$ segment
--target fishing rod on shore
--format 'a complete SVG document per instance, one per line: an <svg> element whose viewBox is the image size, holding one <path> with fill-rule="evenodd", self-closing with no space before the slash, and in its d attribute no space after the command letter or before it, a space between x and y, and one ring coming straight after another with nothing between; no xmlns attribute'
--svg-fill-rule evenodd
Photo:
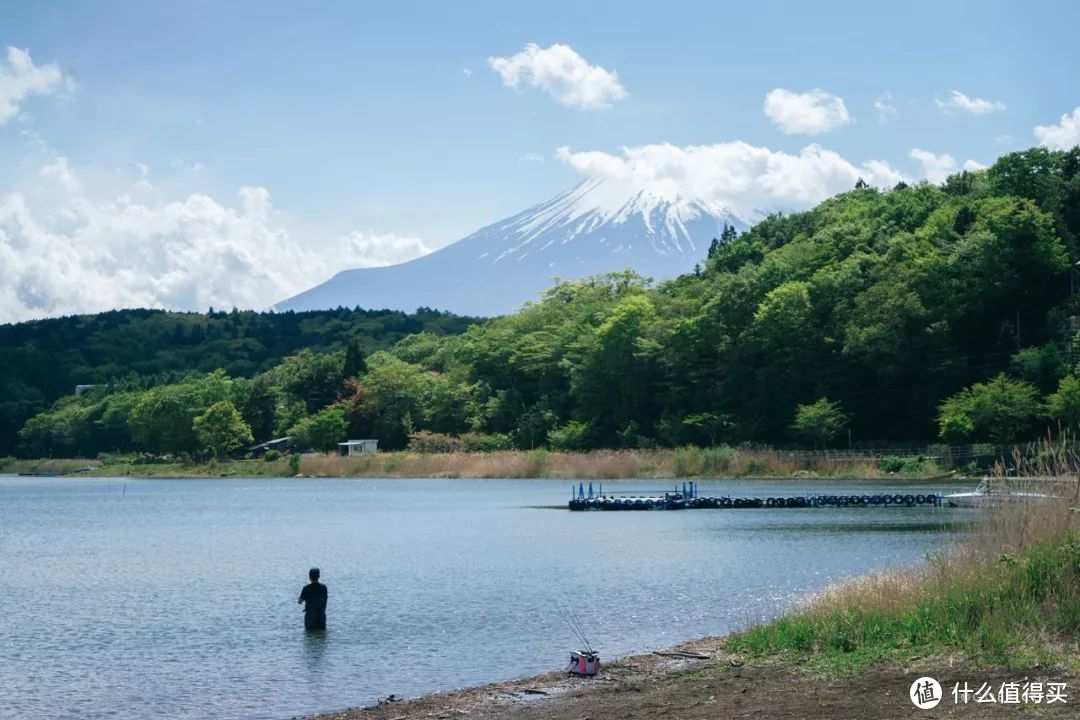
<svg viewBox="0 0 1080 720"><path fill-rule="evenodd" d="M571 651L568 672L581 676L591 676L596 675L600 667L599 655L592 646L587 633L579 615L559 597L556 597L555 603L563 619L580 644L579 650Z"/></svg>
<svg viewBox="0 0 1080 720"><path fill-rule="evenodd" d="M567 609L567 613L563 620L569 626L581 644L582 649L591 654L594 652L581 620L573 611Z"/></svg>

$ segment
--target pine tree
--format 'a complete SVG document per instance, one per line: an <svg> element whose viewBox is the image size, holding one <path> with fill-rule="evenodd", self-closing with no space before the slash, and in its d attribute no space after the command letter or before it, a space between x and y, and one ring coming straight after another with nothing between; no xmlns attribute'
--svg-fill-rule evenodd
<svg viewBox="0 0 1080 720"><path fill-rule="evenodd" d="M349 343L346 350L344 366L344 378L349 379L354 378L366 372L367 368L365 360L358 341L354 337Z"/></svg>

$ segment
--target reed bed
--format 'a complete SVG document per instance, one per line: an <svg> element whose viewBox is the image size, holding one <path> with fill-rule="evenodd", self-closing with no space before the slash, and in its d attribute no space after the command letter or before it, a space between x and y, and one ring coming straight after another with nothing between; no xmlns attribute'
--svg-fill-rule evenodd
<svg viewBox="0 0 1080 720"><path fill-rule="evenodd" d="M648 479L746 477L832 477L865 478L901 475L920 477L941 472L935 465L921 462L908 464L903 472L889 471L882 459L857 455L795 454L773 450L687 447L661 450L600 450L588 452L554 452L541 449L528 451L420 453L407 451L348 457L337 455L306 454L300 459L299 474L333 477L434 477L608 479ZM282 460L268 464L288 475L287 462Z"/></svg>

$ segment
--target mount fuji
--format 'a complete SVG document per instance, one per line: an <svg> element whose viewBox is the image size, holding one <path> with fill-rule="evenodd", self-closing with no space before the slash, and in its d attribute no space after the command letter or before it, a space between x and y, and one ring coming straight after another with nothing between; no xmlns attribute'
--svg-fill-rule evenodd
<svg viewBox="0 0 1080 720"><path fill-rule="evenodd" d="M535 300L558 279L570 280L629 268L658 281L689 271L704 258L711 239L718 237L725 223L742 232L750 225L722 204L684 196L666 187L628 188L620 183L592 179L509 218L483 228L461 240L422 257L396 265L342 271L329 280L274 306L275 311L329 309L341 306L412 311L423 306L464 315L491 316L513 312L528 300Z"/></svg>

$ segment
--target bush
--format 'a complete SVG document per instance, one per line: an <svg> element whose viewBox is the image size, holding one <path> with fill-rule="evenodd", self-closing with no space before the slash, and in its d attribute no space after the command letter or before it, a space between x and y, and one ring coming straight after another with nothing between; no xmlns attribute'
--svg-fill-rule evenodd
<svg viewBox="0 0 1080 720"><path fill-rule="evenodd" d="M897 473L901 472L904 466L904 458L896 456L886 456L881 459L880 463L882 471L889 473Z"/></svg>
<svg viewBox="0 0 1080 720"><path fill-rule="evenodd" d="M289 468L293 475L299 474L300 466L300 453L292 453L289 458Z"/></svg>
<svg viewBox="0 0 1080 720"><path fill-rule="evenodd" d="M719 446L717 447L707 448L702 451L702 473L706 475L716 475L730 472L732 466L737 456L737 451L729 446Z"/></svg>
<svg viewBox="0 0 1080 720"><path fill-rule="evenodd" d="M922 457L913 456L902 459L901 468L901 473L909 475L921 475L925 473L926 469L926 463Z"/></svg>
<svg viewBox="0 0 1080 720"><path fill-rule="evenodd" d="M587 423L578 421L572 421L552 431L549 435L549 443L552 449L563 451L577 451L586 449L589 445L588 436L592 427Z"/></svg>
<svg viewBox="0 0 1080 720"><path fill-rule="evenodd" d="M551 459L550 455L545 449L538 449L527 452L527 476L536 478L543 477Z"/></svg>
<svg viewBox="0 0 1080 720"><path fill-rule="evenodd" d="M265 462L273 462L279 460L282 456L281 452L277 450L273 449L269 449L265 453L263 458Z"/></svg>
<svg viewBox="0 0 1080 720"><path fill-rule="evenodd" d="M475 452L491 452L509 450L513 449L513 442L509 434L495 433L490 434L471 432L460 435L460 439L466 451Z"/></svg>
<svg viewBox="0 0 1080 720"><path fill-rule="evenodd" d="M463 450L465 446L461 439L452 435L421 430L409 434L408 450L415 452L433 454L458 452Z"/></svg>
<svg viewBox="0 0 1080 720"><path fill-rule="evenodd" d="M701 449L695 446L687 446L676 448L673 453L673 473L675 477L688 477L700 475L701 469Z"/></svg>

